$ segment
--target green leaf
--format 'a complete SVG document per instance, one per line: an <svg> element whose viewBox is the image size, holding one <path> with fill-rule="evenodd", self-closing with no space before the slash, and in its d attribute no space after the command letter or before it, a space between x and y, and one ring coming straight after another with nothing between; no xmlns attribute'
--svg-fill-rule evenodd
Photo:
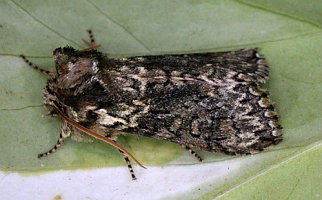
<svg viewBox="0 0 322 200"><path fill-rule="evenodd" d="M222 199L321 199L322 193L320 189L322 186L322 176L320 175L321 171L322 161L321 157L322 151L322 144L316 144L306 149L302 149L295 154L282 161L263 170L257 174L245 179L233 187L222 192L221 196L216 196ZM212 196L210 194L207 199Z"/></svg>
<svg viewBox="0 0 322 200"><path fill-rule="evenodd" d="M124 166L123 159L115 149L101 142L79 143L69 140L65 144L58 152L42 160L37 159L37 154L47 150L56 142L60 128L60 120L46 116L46 110L42 105L42 89L46 83L46 77L30 69L17 55L24 54L34 62L45 68L53 70L52 50L60 46L70 45L76 48L85 48L81 38L87 39L86 29L93 29L96 40L103 46L100 50L111 56L124 56L197 52L216 52L248 47L259 47L267 59L271 69L271 79L266 86L277 108L283 128L284 142L265 152L252 156L229 156L218 153L201 153L207 162L238 162L241 167L226 177L211 183L205 183L204 187L197 186L189 193L183 196L188 198L199 197L206 199L220 198L237 199L261 199L271 197L271 199L291 198L300 199L308 197L312 199L320 197L321 178L317 176L321 168L322 110L321 98L322 84L322 45L321 16L322 2L318 1L282 0L256 0L188 0L184 1L116 0L58 1L14 0L0 2L0 68L2 72L0 76L0 169L8 171L20 171L68 169L109 166ZM197 163L176 144L139 137L122 136L119 141L144 164L155 165L173 164L178 165Z"/></svg>

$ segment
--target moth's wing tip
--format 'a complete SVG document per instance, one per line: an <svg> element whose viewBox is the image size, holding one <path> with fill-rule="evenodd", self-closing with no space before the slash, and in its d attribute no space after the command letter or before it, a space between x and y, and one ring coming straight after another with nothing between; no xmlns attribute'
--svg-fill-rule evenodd
<svg viewBox="0 0 322 200"><path fill-rule="evenodd" d="M250 81L250 80L257 83L266 83L266 82L269 78L270 69L264 56L259 52L259 48L247 48L243 49L240 49L242 50L236 52L236 54L246 61L247 65L245 65L245 67L242 72L239 72L245 76L241 76L241 77L245 77L245 81Z"/></svg>

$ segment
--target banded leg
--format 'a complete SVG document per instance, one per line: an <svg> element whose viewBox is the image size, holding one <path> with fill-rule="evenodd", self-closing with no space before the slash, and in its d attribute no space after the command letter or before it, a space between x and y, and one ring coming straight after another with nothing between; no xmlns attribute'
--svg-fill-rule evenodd
<svg viewBox="0 0 322 200"><path fill-rule="evenodd" d="M69 137L71 133L71 131L69 127L68 128L68 123L65 121L63 121L60 134L58 139L56 143L51 149L46 152L39 154L38 153L38 158L46 157L47 156L57 151L61 146L65 138Z"/></svg>
<svg viewBox="0 0 322 200"><path fill-rule="evenodd" d="M195 157L201 162L204 160L194 151L189 147L185 145L182 145L182 147L189 151L190 154Z"/></svg>
<svg viewBox="0 0 322 200"><path fill-rule="evenodd" d="M130 158L126 156L123 151L119 150L120 153L122 154L127 165L128 170L129 169L132 179L132 180L136 180L136 177L133 170L130 159L128 159ZM115 142L116 142L116 139L111 139ZM109 137L108 135L104 137Z"/></svg>
<svg viewBox="0 0 322 200"><path fill-rule="evenodd" d="M102 45L96 44L93 34L92 30L88 29L87 31L89 35L90 42L86 41L88 40L81 39L85 42L88 47L82 50L86 51L96 49Z"/></svg>
<svg viewBox="0 0 322 200"><path fill-rule="evenodd" d="M132 180L136 180L137 179L135 175L134 171L132 167L131 162L127 156L125 155L123 151L119 150L119 151L123 156L125 161L126 161L128 169L129 169L132 179ZM106 137L111 138L111 135L117 135L115 130L112 129L110 130L109 131L110 134L105 136ZM116 139L113 138L112 140L115 142L116 142Z"/></svg>
<svg viewBox="0 0 322 200"><path fill-rule="evenodd" d="M90 44L95 44L95 41L92 30L90 29L87 30L87 31L89 35L90 40Z"/></svg>
<svg viewBox="0 0 322 200"><path fill-rule="evenodd" d="M124 151L123 153L120 149L119 151L123 156L127 164L127 166L130 172L132 179L132 180L136 180L136 177L133 169L131 165L131 163L129 159L124 153Z"/></svg>
<svg viewBox="0 0 322 200"><path fill-rule="evenodd" d="M50 71L42 68L37 65L33 63L29 60L23 55L20 55L20 56L29 66L38 71L41 73L42 73L49 76L53 76L53 72Z"/></svg>

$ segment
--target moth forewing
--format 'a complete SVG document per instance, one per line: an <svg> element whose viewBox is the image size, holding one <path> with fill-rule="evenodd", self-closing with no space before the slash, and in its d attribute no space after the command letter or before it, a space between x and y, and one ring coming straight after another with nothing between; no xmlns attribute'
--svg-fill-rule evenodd
<svg viewBox="0 0 322 200"><path fill-rule="evenodd" d="M135 160L139 165L143 167L132 155L109 138L116 138L118 134L99 135L92 130L102 130L98 133L107 133L112 130L170 141L181 145L201 161L201 157L190 148L211 152L221 152L229 154L247 154L257 152L278 143L282 140L282 135L276 112L266 90L262 89L259 85L268 81L269 73L269 68L265 59L260 54L257 49L243 49L235 51L214 53L175 55L146 56L123 58L109 58L95 49L92 39L92 47L84 50L76 50L71 47L56 48L54 54L56 73L41 71L39 67L34 65L24 57L25 61L34 68L50 76L44 91L44 103L47 107L60 115L65 122L96 138L104 140L117 148L124 154L133 178L136 178L127 156Z"/></svg>

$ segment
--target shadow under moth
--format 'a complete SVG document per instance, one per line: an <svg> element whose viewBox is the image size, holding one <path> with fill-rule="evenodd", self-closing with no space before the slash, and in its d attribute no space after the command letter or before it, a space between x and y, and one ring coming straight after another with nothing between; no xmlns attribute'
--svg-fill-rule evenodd
<svg viewBox="0 0 322 200"><path fill-rule="evenodd" d="M129 157L143 167L128 151L116 143L117 135L123 133L139 135L173 142L181 145L202 162L202 158L190 148L211 152L222 152L228 154L251 154L262 150L281 141L282 135L277 115L266 90L260 88L260 84L265 83L269 76L269 68L265 60L259 53L257 49L244 49L227 52L177 55L146 56L123 58L109 58L98 51L91 31L89 29L90 40L88 49L78 50L68 46L55 49L53 53L56 71L47 71L30 62L25 56L20 55L30 66L50 77L43 91L43 102L52 115L59 115L62 119L62 125L58 142L48 151L38 155L39 159L56 151L61 145L64 139L72 135L85 140L85 134L104 141L116 147L124 156L133 179L136 178L130 163Z"/></svg>

